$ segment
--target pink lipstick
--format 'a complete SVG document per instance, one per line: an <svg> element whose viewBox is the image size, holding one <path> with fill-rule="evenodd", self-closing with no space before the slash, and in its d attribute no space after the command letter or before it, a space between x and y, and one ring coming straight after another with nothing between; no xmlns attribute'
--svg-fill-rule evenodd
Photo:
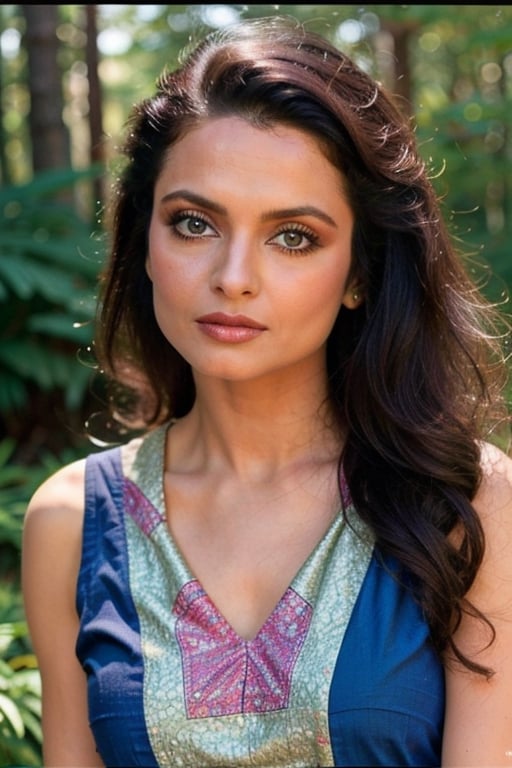
<svg viewBox="0 0 512 768"><path fill-rule="evenodd" d="M196 321L201 331L206 335L218 341L230 343L239 343L248 341L254 339L266 330L266 327L253 319L243 315L232 315L216 312L199 317Z"/></svg>

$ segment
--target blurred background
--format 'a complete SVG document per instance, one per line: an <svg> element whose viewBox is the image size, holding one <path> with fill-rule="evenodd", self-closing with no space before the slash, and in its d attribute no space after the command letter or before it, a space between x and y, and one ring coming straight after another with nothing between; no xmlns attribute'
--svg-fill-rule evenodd
<svg viewBox="0 0 512 768"><path fill-rule="evenodd" d="M106 246L109 196L119 160L116 154L132 104L152 93L158 73L177 64L181 52L211 30L247 18L287 14L329 38L392 91L415 127L419 145L441 200L448 225L477 280L494 302L505 302L512 285L512 5L108 5L0 5L0 316L0 765L41 765L40 680L25 624L19 585L20 538L25 504L37 485L59 466L100 447L88 438L88 426L104 408L106 395L91 352L95 295Z"/></svg>

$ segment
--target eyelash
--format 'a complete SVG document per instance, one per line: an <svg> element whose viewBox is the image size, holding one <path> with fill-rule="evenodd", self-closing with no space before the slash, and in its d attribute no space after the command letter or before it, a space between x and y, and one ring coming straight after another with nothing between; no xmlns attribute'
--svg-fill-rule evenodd
<svg viewBox="0 0 512 768"><path fill-rule="evenodd" d="M192 234L188 235L182 232L178 229L178 225L183 222L194 219L203 223L215 231L215 228L203 214L199 212L191 210L186 210L184 211L179 211L171 215L168 222L169 225L176 236L184 240L193 240L202 239L202 237L208 237L212 235Z"/></svg>
<svg viewBox="0 0 512 768"><path fill-rule="evenodd" d="M282 226L267 242L274 245L281 251L287 254L306 255L310 253L319 246L319 238L314 232L304 225L296 223L291 223ZM178 229L178 225L183 222L194 219L202 223L216 232L215 228L204 214L200 212L192 210L177 211L169 217L169 225L176 236L184 240L198 240L204 237L210 237L213 235L205 234L187 235ZM275 242L278 237L287 233L297 233L308 241L305 247L292 248Z"/></svg>
<svg viewBox="0 0 512 768"><path fill-rule="evenodd" d="M275 241L280 235L288 233L297 233L306 239L308 243L305 247L293 248L275 243L276 246L282 251L288 254L292 253L300 255L306 255L310 253L319 246L319 237L307 227L299 224L294 223L282 226L279 230L268 242Z"/></svg>

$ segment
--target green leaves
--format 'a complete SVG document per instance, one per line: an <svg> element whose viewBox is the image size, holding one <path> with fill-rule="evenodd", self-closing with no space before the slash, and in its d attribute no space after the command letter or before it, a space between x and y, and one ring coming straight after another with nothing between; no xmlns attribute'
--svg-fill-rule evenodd
<svg viewBox="0 0 512 768"><path fill-rule="evenodd" d="M78 211L84 182L88 182L102 171L97 165L83 171L61 169L42 173L26 185L6 187L0 191L0 312L3 320L0 329L0 414L21 409L29 402L31 384L45 392L62 391L66 408L79 408L86 391L90 372L78 362L77 349L91 343L96 283L102 262L102 244L98 238L92 236L90 223Z"/></svg>
<svg viewBox="0 0 512 768"><path fill-rule="evenodd" d="M40 755L42 739L41 720L41 679L32 653L20 655L10 656L9 649L14 640L26 637L27 633L26 623L0 623L0 765L41 765Z"/></svg>

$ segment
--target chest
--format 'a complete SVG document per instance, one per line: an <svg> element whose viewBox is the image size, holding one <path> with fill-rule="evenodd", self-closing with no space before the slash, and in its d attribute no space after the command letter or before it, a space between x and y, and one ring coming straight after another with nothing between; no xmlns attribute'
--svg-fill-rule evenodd
<svg viewBox="0 0 512 768"><path fill-rule="evenodd" d="M171 539L192 576L200 583L211 601L237 634L247 640L253 639L275 608L300 569L325 535L339 511L339 493L333 493L329 499L311 497L301 489L295 489L284 497L271 491L261 494L248 491L228 494L219 500L212 489L207 493L188 493L186 498L173 487L166 495L168 500L165 513Z"/></svg>

